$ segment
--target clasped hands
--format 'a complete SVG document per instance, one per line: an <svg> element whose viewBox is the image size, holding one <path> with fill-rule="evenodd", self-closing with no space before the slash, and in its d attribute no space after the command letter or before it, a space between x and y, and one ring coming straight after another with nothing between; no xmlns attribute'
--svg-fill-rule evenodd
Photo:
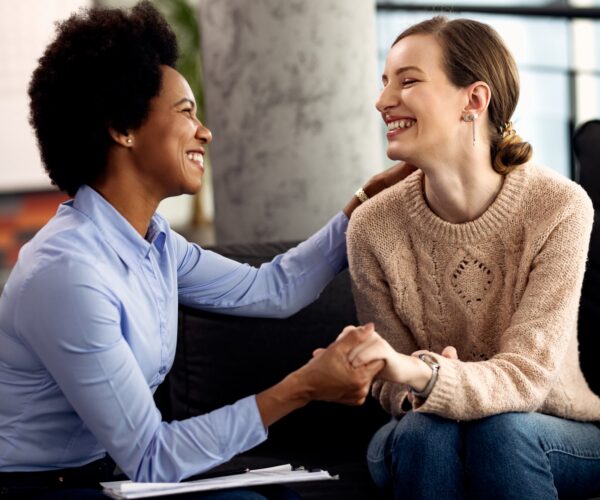
<svg viewBox="0 0 600 500"><path fill-rule="evenodd" d="M327 348L316 349L313 353L313 359L303 367L314 375L316 393L312 398L354 405L360 405L366 400L373 379L379 379L408 385L421 392L426 386L432 374L430 367L417 357L427 351L419 350L409 356L398 352L376 332L372 323L357 327L351 326L346 327L334 342ZM442 356L451 359L458 359L456 349L449 345L441 352ZM322 384L325 379L328 384Z"/></svg>

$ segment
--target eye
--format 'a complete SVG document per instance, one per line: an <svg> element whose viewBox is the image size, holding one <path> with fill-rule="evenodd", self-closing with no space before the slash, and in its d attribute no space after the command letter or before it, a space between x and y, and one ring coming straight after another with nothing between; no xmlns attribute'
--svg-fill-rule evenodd
<svg viewBox="0 0 600 500"><path fill-rule="evenodd" d="M410 86L418 82L417 81L417 80L410 78L403 78L401 82L402 86L405 87Z"/></svg>
<svg viewBox="0 0 600 500"><path fill-rule="evenodd" d="M188 115L190 117L194 118L195 116L195 114L193 108L189 107L191 108L188 108L182 109L182 113L184 113Z"/></svg>
<svg viewBox="0 0 600 500"><path fill-rule="evenodd" d="M385 76L384 75L379 83L379 90L382 90L387 86L388 82L388 78Z"/></svg>

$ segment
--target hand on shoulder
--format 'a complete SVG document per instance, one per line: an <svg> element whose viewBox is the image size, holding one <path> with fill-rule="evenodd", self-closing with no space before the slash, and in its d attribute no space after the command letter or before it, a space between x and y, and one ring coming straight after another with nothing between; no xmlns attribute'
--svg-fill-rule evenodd
<svg viewBox="0 0 600 500"><path fill-rule="evenodd" d="M389 168L371 177L362 188L365 198L372 198L382 191L394 185L403 180L418 169L410 164L402 161ZM358 195L354 195L343 211L349 219L353 211L363 202L358 197Z"/></svg>

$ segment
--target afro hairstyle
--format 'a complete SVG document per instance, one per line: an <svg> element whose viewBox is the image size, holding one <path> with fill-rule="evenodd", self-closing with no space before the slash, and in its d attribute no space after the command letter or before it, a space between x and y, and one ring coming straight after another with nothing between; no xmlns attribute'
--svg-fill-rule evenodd
<svg viewBox="0 0 600 500"><path fill-rule="evenodd" d="M56 37L47 47L34 72L29 86L30 108L30 122L35 132L43 163L52 183L73 197L81 185L92 183L102 175L106 167L108 151L113 143L109 133L111 128L122 133L140 127L148 115L150 100L161 92L161 65L175 67L178 56L178 49L175 35L165 19L148 0L143 0L129 11L120 9L94 8L85 9L72 15L66 20L57 24Z"/></svg>

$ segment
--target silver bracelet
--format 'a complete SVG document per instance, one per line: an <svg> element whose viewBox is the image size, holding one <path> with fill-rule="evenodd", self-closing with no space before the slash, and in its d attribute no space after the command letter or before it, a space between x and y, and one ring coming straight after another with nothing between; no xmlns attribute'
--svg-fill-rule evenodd
<svg viewBox="0 0 600 500"><path fill-rule="evenodd" d="M432 375L430 379L425 388L421 391L416 391L413 387L409 386L409 391L415 396L421 399L426 399L432 391L435 384L438 378L438 373L440 366L438 362L430 355L425 353L419 354L419 359L426 363L430 367L432 371Z"/></svg>

